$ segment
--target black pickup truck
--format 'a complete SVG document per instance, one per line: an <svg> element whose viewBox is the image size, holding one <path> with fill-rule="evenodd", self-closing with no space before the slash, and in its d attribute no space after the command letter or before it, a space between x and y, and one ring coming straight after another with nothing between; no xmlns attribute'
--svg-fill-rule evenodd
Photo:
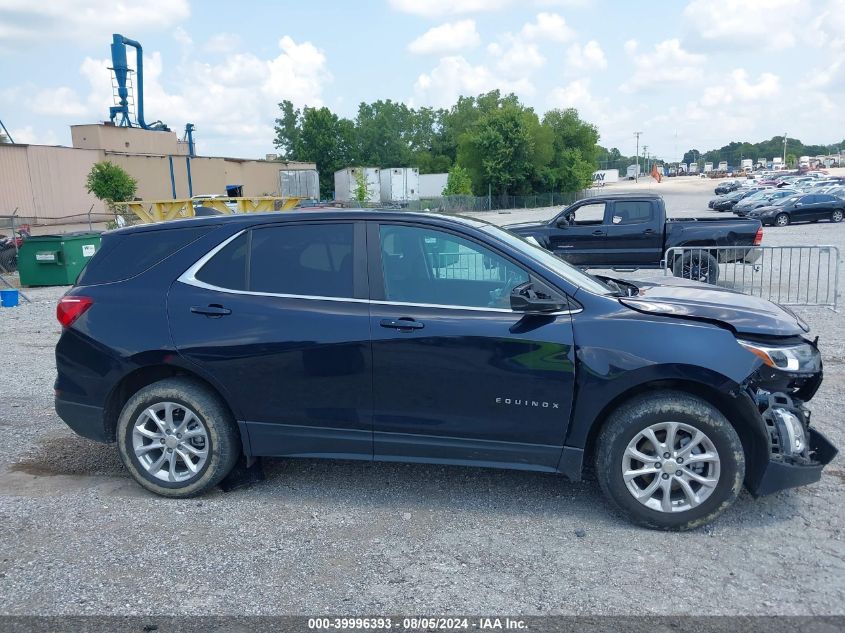
<svg viewBox="0 0 845 633"><path fill-rule="evenodd" d="M506 229L520 236L533 238L540 245L573 264L585 268L659 268L667 250L673 247L696 247L669 263L675 275L711 283L718 280L720 262L736 262L753 263L759 253L750 247L761 244L763 228L758 220L742 221L713 218L667 218L663 200L658 194L620 194L583 199L567 207L549 221L505 225ZM708 250L708 247L746 247L727 250Z"/></svg>

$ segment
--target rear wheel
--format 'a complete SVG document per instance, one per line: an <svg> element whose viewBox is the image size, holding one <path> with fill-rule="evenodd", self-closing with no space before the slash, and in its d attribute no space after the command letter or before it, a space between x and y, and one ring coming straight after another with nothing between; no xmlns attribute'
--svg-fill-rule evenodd
<svg viewBox="0 0 845 633"><path fill-rule="evenodd" d="M623 405L610 416L598 439L596 455L596 474L604 493L629 520L651 528L666 530L688 530L712 521L733 503L740 491L745 473L744 453L737 432L717 409L703 400L682 392L666 391L641 395Z"/></svg>
<svg viewBox="0 0 845 633"><path fill-rule="evenodd" d="M130 398L122 410L117 427L117 441L122 461L136 481L152 492L169 497L188 497L200 494L219 483L233 468L241 451L234 420L217 395L198 382L184 378L171 378L147 386Z"/></svg>
<svg viewBox="0 0 845 633"><path fill-rule="evenodd" d="M717 260L711 254L703 252L691 252L684 255L676 260L673 266L673 274L678 277L706 283L714 284L718 281L720 272Z"/></svg>
<svg viewBox="0 0 845 633"><path fill-rule="evenodd" d="M838 223L842 221L844 216L843 211L839 209L835 209L831 214L830 221L834 223Z"/></svg>
<svg viewBox="0 0 845 633"><path fill-rule="evenodd" d="M776 216L774 223L777 226L784 227L790 225L790 216L786 213L781 213Z"/></svg>

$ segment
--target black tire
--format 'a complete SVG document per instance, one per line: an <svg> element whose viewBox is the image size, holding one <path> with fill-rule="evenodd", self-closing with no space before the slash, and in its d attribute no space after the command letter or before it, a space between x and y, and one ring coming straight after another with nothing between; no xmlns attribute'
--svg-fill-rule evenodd
<svg viewBox="0 0 845 633"><path fill-rule="evenodd" d="M772 225L777 226L784 227L789 225L791 221L789 214L785 213L781 213L776 216Z"/></svg>
<svg viewBox="0 0 845 633"><path fill-rule="evenodd" d="M845 215L841 209L836 209L832 211L830 219L831 222L836 223L842 222L843 218Z"/></svg>
<svg viewBox="0 0 845 633"><path fill-rule="evenodd" d="M157 494L168 497L181 498L196 496L215 486L231 471L242 452L241 444L234 420L219 396L197 381L182 377L167 379L148 385L129 398L119 417L116 434L119 453L122 461L134 479L145 488ZM191 410L203 425L207 438L207 456L201 468L187 480L178 482L163 481L153 475L144 467L133 449L133 438L134 424L147 409L165 401L184 406Z"/></svg>
<svg viewBox="0 0 845 633"><path fill-rule="evenodd" d="M712 405L692 395L675 391L660 391L641 395L623 404L610 415L598 438L595 456L596 476L605 495L620 513L633 522L652 529L682 531L693 529L713 521L733 503L741 490L745 473L745 458L740 440L735 430L724 416ZM712 443L718 453L720 471L717 484L701 504L682 511L665 512L648 507L636 499L628 488L623 476L623 458L629 443L642 431L655 423L676 421L703 432Z"/></svg>
<svg viewBox="0 0 845 633"><path fill-rule="evenodd" d="M719 266L717 260L710 254L704 251L689 252L676 259L673 265L673 274L677 277L714 284L718 281L720 274Z"/></svg>

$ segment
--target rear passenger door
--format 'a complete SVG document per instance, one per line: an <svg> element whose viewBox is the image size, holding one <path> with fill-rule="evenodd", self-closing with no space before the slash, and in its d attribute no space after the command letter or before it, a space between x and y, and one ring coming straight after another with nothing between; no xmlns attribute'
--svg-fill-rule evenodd
<svg viewBox="0 0 845 633"><path fill-rule="evenodd" d="M167 307L173 338L178 351L227 394L254 456L288 455L372 458L370 329L363 223L340 222L286 223L256 227L231 237L195 264L171 286Z"/></svg>
<svg viewBox="0 0 845 633"><path fill-rule="evenodd" d="M664 226L658 225L659 215L654 203L648 200L615 200L610 211L611 221L607 228L607 263L623 265L655 265L662 259L663 234Z"/></svg>

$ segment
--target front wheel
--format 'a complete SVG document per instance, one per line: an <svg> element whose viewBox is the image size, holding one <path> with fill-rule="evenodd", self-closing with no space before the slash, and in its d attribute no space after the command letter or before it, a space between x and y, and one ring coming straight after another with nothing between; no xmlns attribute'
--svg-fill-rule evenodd
<svg viewBox="0 0 845 633"><path fill-rule="evenodd" d="M837 209L831 213L830 221L834 223L838 223L842 221L845 214L843 214L843 210Z"/></svg>
<svg viewBox="0 0 845 633"><path fill-rule="evenodd" d="M233 468L241 451L234 420L218 396L198 382L185 378L170 378L147 386L131 397L122 409L117 426L117 441L121 459L135 480L149 490L163 496L180 498L198 495L219 483Z"/></svg>
<svg viewBox="0 0 845 633"><path fill-rule="evenodd" d="M744 452L737 433L724 416L709 403L683 392L665 391L644 394L623 405L610 416L598 439L596 455L596 473L603 491L620 512L633 522L655 529L680 531L692 529L712 521L733 503L740 491L745 473Z"/></svg>
<svg viewBox="0 0 845 633"><path fill-rule="evenodd" d="M790 223L790 216L786 213L781 213L776 216L774 224L777 226L782 227L788 226Z"/></svg>
<svg viewBox="0 0 845 633"><path fill-rule="evenodd" d="M706 252L689 252L675 260L673 267L673 276L711 284L715 284L718 281L720 272L718 263L715 257Z"/></svg>

